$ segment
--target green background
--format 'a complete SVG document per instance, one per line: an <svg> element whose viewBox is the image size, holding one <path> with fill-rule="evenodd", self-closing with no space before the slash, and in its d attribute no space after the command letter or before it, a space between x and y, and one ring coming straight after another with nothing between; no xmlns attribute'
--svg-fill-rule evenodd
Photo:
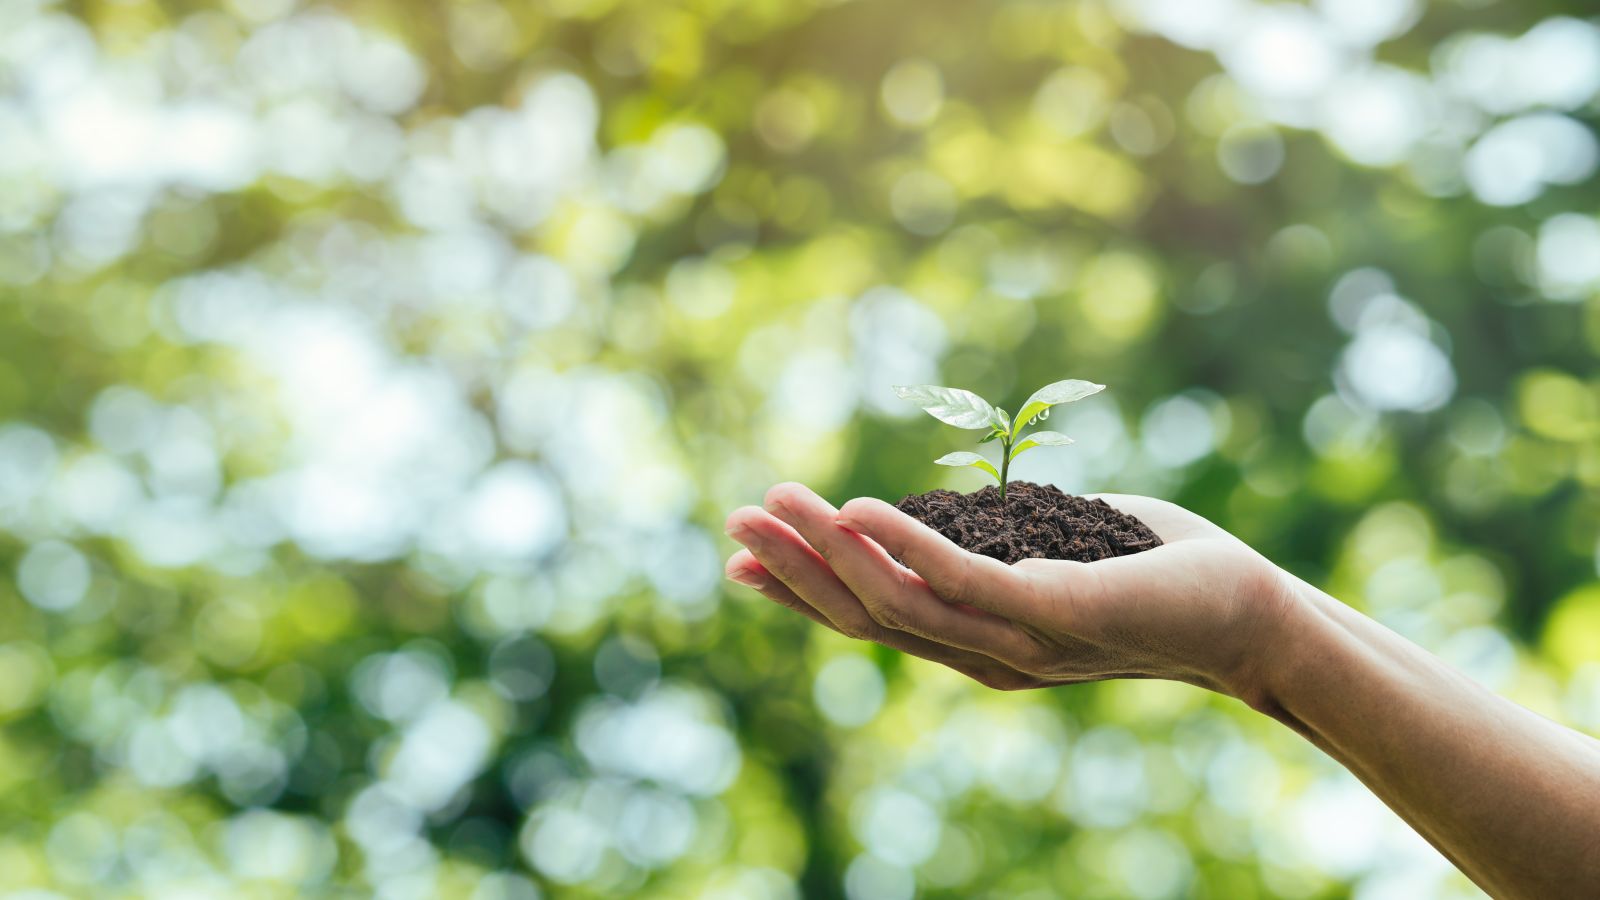
<svg viewBox="0 0 1600 900"><path fill-rule="evenodd" d="M927 381L969 388L1012 410L1038 385L1074 376L1111 386L1051 418L1077 445L1030 452L1015 477L1168 497L1223 525L1281 564L1550 717L1600 734L1600 383L1600 228L1593 185L1600 37L1582 2L1293 3L476 0L10 2L0 12L0 884L18 896L905 897L1463 897L1474 889L1331 761L1241 704L1176 684L1132 682L1000 695L922 661L848 642L721 580L722 517L778 480L803 480L832 500L981 485L981 475L930 464L969 439L904 406L888 385Z"/></svg>

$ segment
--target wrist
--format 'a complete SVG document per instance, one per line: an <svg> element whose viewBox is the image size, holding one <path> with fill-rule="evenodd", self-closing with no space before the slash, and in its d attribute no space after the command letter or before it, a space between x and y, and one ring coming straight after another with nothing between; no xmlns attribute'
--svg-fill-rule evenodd
<svg viewBox="0 0 1600 900"><path fill-rule="evenodd" d="M1316 588L1263 559L1264 569L1247 600L1253 611L1252 622L1236 666L1223 681L1225 691L1263 714L1293 724L1287 708L1289 690L1296 679L1295 673L1315 655L1314 646L1334 624L1319 607Z"/></svg>

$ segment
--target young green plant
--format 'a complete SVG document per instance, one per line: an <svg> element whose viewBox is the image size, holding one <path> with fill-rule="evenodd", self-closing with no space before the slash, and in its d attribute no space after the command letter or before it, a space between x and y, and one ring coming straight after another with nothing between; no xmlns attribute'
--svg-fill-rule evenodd
<svg viewBox="0 0 1600 900"><path fill-rule="evenodd" d="M1061 446L1073 443L1072 439L1056 431L1035 431L1023 436L1023 428L1049 417L1051 407L1085 398L1103 390L1106 386L1083 380L1071 379L1056 382L1039 389L1024 403L1014 421L1004 409L994 406L970 391L933 385L893 386L896 395L916 404L938 420L962 429L988 431L979 444L997 440L1001 443L1000 465L999 469L978 453L962 451L950 453L934 461L939 465L979 468L998 480L1002 504L1005 498L1010 463L1024 452L1038 446Z"/></svg>

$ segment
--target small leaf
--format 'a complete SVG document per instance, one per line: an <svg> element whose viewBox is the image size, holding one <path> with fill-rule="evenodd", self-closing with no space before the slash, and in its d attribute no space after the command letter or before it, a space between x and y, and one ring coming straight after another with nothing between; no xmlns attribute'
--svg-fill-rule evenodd
<svg viewBox="0 0 1600 900"><path fill-rule="evenodd" d="M1002 432L1010 434L1012 426L1012 421L1008 413L1003 408L995 407L996 417L994 423L997 429Z"/></svg>
<svg viewBox="0 0 1600 900"><path fill-rule="evenodd" d="M1039 446L1062 446L1074 443L1074 440L1059 432L1047 431L1042 431L1030 434L1012 450L1010 457L1013 460L1026 450Z"/></svg>
<svg viewBox="0 0 1600 900"><path fill-rule="evenodd" d="M1016 419L1018 426L1012 431L1013 437L1022 425L1055 405L1079 400L1104 390L1106 386L1083 380L1070 379L1053 383L1036 391L1023 406Z"/></svg>
<svg viewBox="0 0 1600 900"><path fill-rule="evenodd" d="M980 445L986 443L990 442L1002 436L1005 432L997 429L992 431L978 442Z"/></svg>
<svg viewBox="0 0 1600 900"><path fill-rule="evenodd" d="M988 473L998 481L1000 476L998 470L988 461L980 455L972 452L952 452L936 460L936 464L955 467L961 467L968 466L978 468Z"/></svg>
<svg viewBox="0 0 1600 900"><path fill-rule="evenodd" d="M1002 427L1002 421L1009 429L1009 421L1001 419L1001 413L980 397L966 390L930 385L897 386L892 387L897 396L915 403L934 417L945 423L959 428L975 430Z"/></svg>

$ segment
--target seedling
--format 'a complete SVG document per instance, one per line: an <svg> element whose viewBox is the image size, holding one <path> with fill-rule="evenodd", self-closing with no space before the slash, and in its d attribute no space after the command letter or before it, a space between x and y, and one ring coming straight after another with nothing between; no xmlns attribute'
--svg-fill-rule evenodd
<svg viewBox="0 0 1600 900"><path fill-rule="evenodd" d="M999 440L1002 448L999 469L977 452L952 452L936 460L937 464L958 467L970 466L987 472L999 482L1001 500L1004 504L1010 462L1025 452L1037 446L1062 446L1073 443L1072 439L1056 431L1034 431L1022 437L1023 428L1048 418L1051 407L1084 398L1104 390L1105 386L1082 380L1071 379L1055 382L1036 391L1023 406L1014 421L1005 410L994 406L975 394L966 390L930 385L894 386L893 390L900 398L912 401L938 420L962 429L988 431L979 444Z"/></svg>

